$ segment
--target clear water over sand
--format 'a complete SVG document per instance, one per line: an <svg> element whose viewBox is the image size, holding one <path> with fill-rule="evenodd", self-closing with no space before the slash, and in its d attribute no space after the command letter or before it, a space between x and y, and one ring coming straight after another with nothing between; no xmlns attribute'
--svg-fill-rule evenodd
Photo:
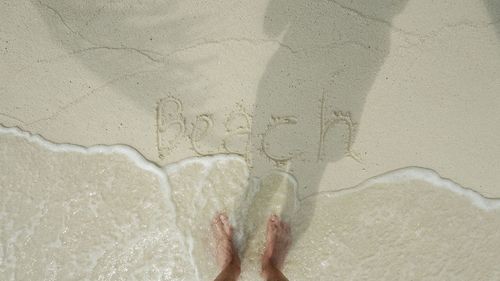
<svg viewBox="0 0 500 281"><path fill-rule="evenodd" d="M291 222L293 231L301 234L295 239L284 271L291 280L382 280L497 280L500 276L497 262L500 254L494 246L500 244L500 201L488 199L439 176L432 171L420 168L406 168L371 179L358 186L340 191L326 191L298 200L293 176L280 172L274 172L251 183L247 181L249 173L245 161L240 157L223 155L190 159L164 167L159 167L147 161L133 149L125 146L100 146L87 148L63 144L54 144L16 129L0 128L1 193L0 276L2 280L209 280L217 274L211 249L210 219L219 210L226 210L236 227L243 264L242 280L258 280L259 258L263 248L265 220L270 213L278 213Z"/></svg>
<svg viewBox="0 0 500 281"><path fill-rule="evenodd" d="M264 223L270 212L278 213L292 224L294 242L284 270L291 280L498 280L498 200L485 198L500 198L500 109L500 0L254 0L250 1L162 0L83 1L69 0L18 0L0 2L0 280L210 280L216 275L209 221L217 210L227 211L236 229L236 239L243 262L242 280L258 280L259 259L264 243Z"/></svg>

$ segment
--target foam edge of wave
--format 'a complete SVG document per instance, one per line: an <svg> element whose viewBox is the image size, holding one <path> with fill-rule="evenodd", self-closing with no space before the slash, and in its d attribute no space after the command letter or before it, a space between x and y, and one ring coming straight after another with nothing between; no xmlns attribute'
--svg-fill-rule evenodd
<svg viewBox="0 0 500 281"><path fill-rule="evenodd" d="M471 188L465 187L456 182L451 179L443 177L436 171L428 168L414 166L410 166L397 169L369 178L357 185L352 187L338 190L326 191L324 192L336 196L340 196L343 194L357 192L371 187L377 184L402 183L413 181L423 181L428 183L437 188L443 189L468 199L472 204L478 208L489 211L500 209L500 198L488 198Z"/></svg>
<svg viewBox="0 0 500 281"><path fill-rule="evenodd" d="M20 129L16 127L4 127L0 124L0 135L10 135L24 139L41 147L53 152L60 153L68 152L85 154L89 155L102 154L108 155L113 154L120 154L125 156L136 166L141 169L149 172L157 176L162 193L165 195L167 202L172 203L170 188L167 176L163 170L159 166L145 158L142 154L132 147L120 144L112 145L95 145L87 147L75 144L61 143L55 143L48 140L38 134L34 134ZM173 209L174 213L175 216L175 209Z"/></svg>

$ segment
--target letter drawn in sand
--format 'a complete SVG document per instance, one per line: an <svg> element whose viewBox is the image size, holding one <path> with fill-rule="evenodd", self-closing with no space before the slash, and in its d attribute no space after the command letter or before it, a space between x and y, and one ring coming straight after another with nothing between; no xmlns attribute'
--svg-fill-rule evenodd
<svg viewBox="0 0 500 281"><path fill-rule="evenodd" d="M248 114L242 104L238 104L238 109L231 112L227 118L224 124L226 132L226 135L223 140L223 147L226 152L229 153L237 154L244 157L248 163L249 151L249 140L251 129L251 120L252 118L250 114Z"/></svg>
<svg viewBox="0 0 500 281"><path fill-rule="evenodd" d="M287 155L275 155L269 151L270 142L266 141L268 136L271 131L278 130L280 126L293 125L297 124L297 118L294 116L272 116L271 123L268 125L266 130L262 136L261 145L262 152L271 160L275 162L279 166L283 166L296 155L301 152L292 153L294 152L288 152Z"/></svg>
<svg viewBox="0 0 500 281"><path fill-rule="evenodd" d="M317 157L317 161L320 161L323 153L323 149L326 135L330 129L334 127L338 124L344 124L348 130L347 135L344 140L345 148L345 155L353 159L358 162L362 161L361 160L358 154L353 151L352 148L353 141L356 125L352 120L350 112L334 111L332 115L325 121L325 94L324 92L321 100L320 123L320 134L318 152Z"/></svg>
<svg viewBox="0 0 500 281"><path fill-rule="evenodd" d="M173 97L167 97L169 98L160 99L157 105L157 142L159 157L161 159L165 159L176 146L180 138L184 135L185 129L185 119L182 113L182 103L177 99Z"/></svg>
<svg viewBox="0 0 500 281"><path fill-rule="evenodd" d="M191 125L193 126L192 131L190 137L191 144L193 149L198 155L203 156L213 155L215 154L222 153L220 148L212 151L204 151L199 147L199 143L202 139L206 137L209 131L209 130L213 129L214 125L213 117L209 114L203 114L196 116L195 122Z"/></svg>

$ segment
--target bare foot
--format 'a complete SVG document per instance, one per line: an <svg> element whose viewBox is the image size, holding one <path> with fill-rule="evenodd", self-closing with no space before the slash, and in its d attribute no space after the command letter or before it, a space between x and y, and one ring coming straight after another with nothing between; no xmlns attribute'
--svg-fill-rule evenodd
<svg viewBox="0 0 500 281"><path fill-rule="evenodd" d="M274 215L271 215L268 221L267 226L267 234L265 250L262 259L263 274L270 265L273 269L282 270L285 259L291 244L291 235L290 226L280 220L278 216Z"/></svg>
<svg viewBox="0 0 500 281"><path fill-rule="evenodd" d="M216 241L216 259L219 266L223 269L229 266L232 262L237 264L239 267L239 259L238 254L232 242L232 228L230 224L226 215L221 212L214 217L213 222L213 230Z"/></svg>

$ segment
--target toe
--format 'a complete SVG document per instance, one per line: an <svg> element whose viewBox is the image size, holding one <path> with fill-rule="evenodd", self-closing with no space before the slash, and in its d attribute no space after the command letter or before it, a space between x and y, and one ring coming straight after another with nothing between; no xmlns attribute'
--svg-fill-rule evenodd
<svg viewBox="0 0 500 281"><path fill-rule="evenodd" d="M271 228L274 223L273 215L271 215L268 220L267 222L267 226L268 230Z"/></svg>
<svg viewBox="0 0 500 281"><path fill-rule="evenodd" d="M219 235L224 233L224 227L222 221L220 219L216 219L218 220L215 220L214 226L216 230L217 234L219 234Z"/></svg>
<svg viewBox="0 0 500 281"><path fill-rule="evenodd" d="M232 234L232 228L231 226L228 218L227 215L223 214L220 215L220 220L223 226L224 230L225 233L230 237Z"/></svg>
<svg viewBox="0 0 500 281"><path fill-rule="evenodd" d="M274 226L277 227L280 225L280 220L278 216L274 214L272 215L271 215L269 219L269 223Z"/></svg>
<svg viewBox="0 0 500 281"><path fill-rule="evenodd" d="M219 215L218 215L221 221L226 222L228 219L227 215L224 213L219 213Z"/></svg>
<svg viewBox="0 0 500 281"><path fill-rule="evenodd" d="M225 236L224 234L224 230L222 224L218 223L217 225L216 223L216 234L219 235L217 236L221 238Z"/></svg>
<svg viewBox="0 0 500 281"><path fill-rule="evenodd" d="M213 220L214 224L220 221L221 217L222 214L223 216L223 213L219 212L218 212L214 215Z"/></svg>
<svg viewBox="0 0 500 281"><path fill-rule="evenodd" d="M267 223L267 229L266 229L268 234L269 233L270 233L272 229L272 224L273 224L270 218Z"/></svg>

